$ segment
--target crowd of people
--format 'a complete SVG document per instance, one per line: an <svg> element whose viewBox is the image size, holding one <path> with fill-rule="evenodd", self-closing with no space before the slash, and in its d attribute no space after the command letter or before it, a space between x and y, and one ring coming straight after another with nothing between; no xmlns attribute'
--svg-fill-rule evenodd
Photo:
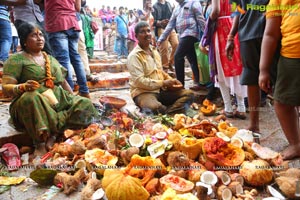
<svg viewBox="0 0 300 200"><path fill-rule="evenodd" d="M109 26L114 29L115 35L114 50L119 59L128 57L127 64L130 75L130 92L135 103L142 109L148 109L155 113L168 113L185 112L193 100L193 93L189 89L195 90L205 87L209 90L208 99L212 100L212 94L217 86L220 90L224 104L223 114L230 118L246 119L246 106L249 112L249 125L246 129L259 133L259 116L261 99L267 94L274 95L274 105L277 116L290 145L283 153L284 160L300 156L300 136L299 117L300 95L299 91L300 79L296 72L300 69L298 65L300 57L297 47L299 45L300 13L299 7L288 6L283 10L266 10L266 13L256 10L247 9L248 4L258 4L253 0L231 0L242 9L233 13L231 3L227 0L176 0L177 5L172 5L166 0L144 0L144 8L129 10L121 5L119 8L102 5L101 10L94 7L92 11L83 0L43 0L18 0L14 1L0 1L0 65L4 65L3 86L4 92L15 97L10 109L11 116L16 126L25 128L34 140L48 141L52 133L56 133L68 126L86 126L96 115L91 103L87 83L90 78L88 62L93 56L95 28L92 24L94 17L100 18L104 27ZM22 52L8 58L13 36L9 6L13 6L13 23L18 31ZM202 83L203 75L198 60L198 49L209 64L209 81ZM185 90L185 63L187 59L192 70L194 85L190 88ZM291 5L285 0L262 1L259 6L276 5ZM73 96L74 84L72 74L74 69L79 87L79 96ZM55 104L44 94L49 88L56 98ZM232 97L236 99L237 109L233 110ZM175 70L176 78L172 78L167 72ZM37 114L28 117L27 109ZM38 105L36 110L27 105ZM14 44L13 53L17 52ZM32 121L40 121L33 125ZM25 12L31 9L35 12ZM70 115L75 112L78 116ZM48 116L46 120L43 116Z"/></svg>

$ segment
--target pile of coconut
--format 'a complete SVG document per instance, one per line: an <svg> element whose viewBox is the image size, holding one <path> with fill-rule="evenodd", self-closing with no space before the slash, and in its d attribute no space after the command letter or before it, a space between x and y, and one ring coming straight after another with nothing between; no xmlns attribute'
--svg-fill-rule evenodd
<svg viewBox="0 0 300 200"><path fill-rule="evenodd" d="M99 124L92 124L87 129L78 131L70 130L65 131L66 141L55 145L53 149L42 160L42 164L48 168L53 168L51 176L47 176L48 184L54 184L62 188L66 195L78 190L80 184L84 185L83 199L89 199L98 190L110 200L125 199L154 199L199 199L214 198L227 200L236 199L252 199L272 197L280 199L296 197L298 193L297 186L300 175L300 169L288 168L288 163L283 161L279 153L260 145L256 135L250 131L236 128L221 115L212 120L204 119L198 115L192 118L179 113L173 117L165 115L150 117L144 119L131 117L121 112L116 112L109 116L113 123L107 127ZM45 177L37 170L31 174L32 179L41 184L47 185L37 177ZM72 170L57 170L62 166L66 169L68 165ZM269 193L264 193L266 188Z"/></svg>

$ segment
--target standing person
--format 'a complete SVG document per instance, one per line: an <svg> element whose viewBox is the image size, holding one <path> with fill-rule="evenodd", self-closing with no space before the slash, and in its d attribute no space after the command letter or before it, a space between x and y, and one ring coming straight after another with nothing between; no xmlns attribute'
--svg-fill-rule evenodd
<svg viewBox="0 0 300 200"><path fill-rule="evenodd" d="M227 40L235 40L238 47L236 47L230 60L226 56L226 41L222 39L227 37L229 33L232 23L231 16L231 7L228 0L212 0L211 6L212 10L209 16L208 22L207 26L212 29L211 23L217 23L215 30L208 30L213 34L212 39L209 45L209 51L214 51L209 53L209 55L214 55L213 57L214 59L210 56L210 63L214 63L210 66L216 66L216 69L210 71L216 71L216 75L213 75L215 80L216 86L219 86L223 100L224 104L224 115L229 118L236 117L242 119L246 119L246 110L245 106L244 99L247 95L247 88L239 83L240 75L242 71L242 63L240 59L240 55L238 42L238 38L229 37ZM237 109L234 114L231 102L230 91L233 96L235 93L237 100Z"/></svg>
<svg viewBox="0 0 300 200"><path fill-rule="evenodd" d="M170 3L168 1L164 0L158 0L153 6L153 10L152 14L154 18L155 37L159 38L161 36L165 29L172 15L172 7ZM162 65L165 71L169 69L173 70L174 60L174 55L178 45L178 38L176 33L175 30L172 30L166 39L166 40L162 41L159 47L158 47L162 62ZM170 43L172 50L170 54L169 53L169 43Z"/></svg>
<svg viewBox="0 0 300 200"><path fill-rule="evenodd" d="M23 5L26 3L25 0L19 0L15 1L1 1L0 6L0 66L3 66L3 62L8 58L10 49L11 48L12 36L10 21L9 14L9 6Z"/></svg>
<svg viewBox="0 0 300 200"><path fill-rule="evenodd" d="M85 40L86 50L88 54L88 58L91 59L94 57L94 41L95 35L91 27L92 17L86 14L86 12L84 8L83 8L81 13L80 14L82 22L82 31L80 31L84 33Z"/></svg>
<svg viewBox="0 0 300 200"><path fill-rule="evenodd" d="M113 17L114 20L115 16L119 15L118 14L118 10L117 7L114 6L112 11Z"/></svg>
<svg viewBox="0 0 300 200"><path fill-rule="evenodd" d="M136 22L136 20L137 16L134 14L133 10L129 10L128 19L128 26L131 26L131 24Z"/></svg>
<svg viewBox="0 0 300 200"><path fill-rule="evenodd" d="M243 1L237 0L233 0L237 5L241 6L242 9L247 11L243 14L236 15L234 18L232 27L228 36L228 38L234 38L237 32L239 37L241 57L242 61L243 69L240 82L243 85L247 85L247 90L249 114L249 125L246 129L259 133L260 130L259 125L259 116L260 94L260 89L258 84L259 70L259 64L261 49L261 44L265 26L265 16L263 12L256 10L247 9L247 5L257 5L257 0L249 0ZM228 39L226 46L227 56L232 57L234 49L234 39ZM267 5L269 1L259 1L260 2L259 6ZM273 63L273 67L275 66ZM272 81L274 82L274 78Z"/></svg>
<svg viewBox="0 0 300 200"><path fill-rule="evenodd" d="M53 52L54 57L60 62L60 64L66 68L68 73L67 76L67 80L72 89L74 89L74 85L72 75L72 66L73 66L76 76L79 87L79 95L85 97L90 98L84 67L78 52L78 44L80 28L76 16L76 11L79 12L81 8L81 0L76 0L75 2L72 0L45 0L45 28L49 35L49 39Z"/></svg>
<svg viewBox="0 0 300 200"><path fill-rule="evenodd" d="M299 123L300 89L300 79L299 75L300 71L300 54L299 50L300 40L300 9L297 2L291 3L285 0L273 1L275 0L270 0L269 5L273 8L277 8L266 12L266 26L262 42L260 65L259 84L260 88L267 93L270 93L272 88L271 84L271 77L270 73L273 59L276 54L276 49L281 42L281 47L280 56L277 68L278 69L274 95L274 104L275 110L283 131L289 143L288 147L282 152L283 160L290 160L300 156L300 130ZM279 9L280 8L286 8L285 10Z"/></svg>
<svg viewBox="0 0 300 200"><path fill-rule="evenodd" d="M142 111L150 109L153 113L168 113L170 114L184 112L188 109L193 100L193 93L189 90L182 89L182 84L177 80L171 77L163 71L160 57L156 49L151 44L151 40L152 36L150 26L147 22L141 20L135 27L135 33L138 40L138 44L130 54L128 57L127 64L130 75L130 89L131 95L136 105L140 107Z"/></svg>
<svg viewBox="0 0 300 200"><path fill-rule="evenodd" d="M138 43L138 41L135 35L135 30L134 32L135 27L139 20L136 16L134 19L136 20L130 24L129 27L128 39L130 39L130 41L128 43L128 50L130 53L133 49Z"/></svg>
<svg viewBox="0 0 300 200"><path fill-rule="evenodd" d="M197 63L197 59L196 54L194 48L195 43L199 42L200 32L204 30L205 26L205 21L203 16L202 11L201 5L199 1L189 0L175 0L179 3L176 7L173 12L170 20L162 35L158 39L157 45L160 46L162 42L166 40L175 27L179 35L179 44L176 50L175 55L175 70L177 79L184 85L185 69L185 56L186 56L191 66L193 72L194 78L194 87L199 87L199 71Z"/></svg>
<svg viewBox="0 0 300 200"><path fill-rule="evenodd" d="M12 37L12 41L11 50L13 54L17 52L18 44L18 34L16 28L13 23L12 21L11 23Z"/></svg>
<svg viewBox="0 0 300 200"><path fill-rule="evenodd" d="M80 35L78 43L78 53L79 53L84 66L87 81L95 81L93 77L91 75L89 64L88 54L87 51L86 42L85 38L84 31L80 31ZM86 4L86 0L82 0L81 6L81 12L77 12L77 17L79 25L81 30L83 30L83 20L81 19L81 15L80 13L85 13L85 9L83 8Z"/></svg>
<svg viewBox="0 0 300 200"><path fill-rule="evenodd" d="M151 44L154 46L156 46L156 41L154 35L155 35L154 30L153 23L154 25L154 18L152 14L153 10L151 0L146 0L145 2L143 12L142 10L140 17L139 15L140 20L146 21L150 26L152 35L153 35Z"/></svg>
<svg viewBox="0 0 300 200"><path fill-rule="evenodd" d="M26 0L26 4L25 5L15 6L14 9L14 23L18 31L19 28L22 24L23 23L31 22L36 23L45 31L44 17L41 12L40 7L37 3L41 3L43 1L41 0ZM44 35L46 42L45 40L44 51L45 51L49 54L52 55L52 52L51 47L48 40L48 36L46 32Z"/></svg>
<svg viewBox="0 0 300 200"><path fill-rule="evenodd" d="M127 57L128 55L127 41L128 33L128 21L127 17L124 12L124 7L120 6L122 7L119 7L119 16L118 14L115 18L116 30L116 39L115 41L117 49L118 59L122 58L123 57Z"/></svg>

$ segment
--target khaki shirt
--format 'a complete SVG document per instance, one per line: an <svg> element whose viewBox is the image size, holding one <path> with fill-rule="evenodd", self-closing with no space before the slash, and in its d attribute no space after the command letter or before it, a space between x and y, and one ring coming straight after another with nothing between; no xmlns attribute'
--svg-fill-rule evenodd
<svg viewBox="0 0 300 200"><path fill-rule="evenodd" d="M173 79L168 74L164 72L162 67L160 55L155 48L151 47L150 48L153 54L153 57L148 55L138 44L132 51L129 55L127 61L127 66L131 76L129 82L130 86L130 90L132 98L133 98L141 94L146 92L159 93L163 85L163 81L169 79Z"/></svg>

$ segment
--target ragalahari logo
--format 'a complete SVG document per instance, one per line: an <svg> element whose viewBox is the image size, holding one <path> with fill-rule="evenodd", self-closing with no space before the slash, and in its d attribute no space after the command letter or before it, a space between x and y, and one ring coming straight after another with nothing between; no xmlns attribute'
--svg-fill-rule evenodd
<svg viewBox="0 0 300 200"><path fill-rule="evenodd" d="M231 13L232 11L231 17L237 16L241 14L244 14L246 11L239 6L241 5L238 5L234 2L232 2L231 7Z"/></svg>

